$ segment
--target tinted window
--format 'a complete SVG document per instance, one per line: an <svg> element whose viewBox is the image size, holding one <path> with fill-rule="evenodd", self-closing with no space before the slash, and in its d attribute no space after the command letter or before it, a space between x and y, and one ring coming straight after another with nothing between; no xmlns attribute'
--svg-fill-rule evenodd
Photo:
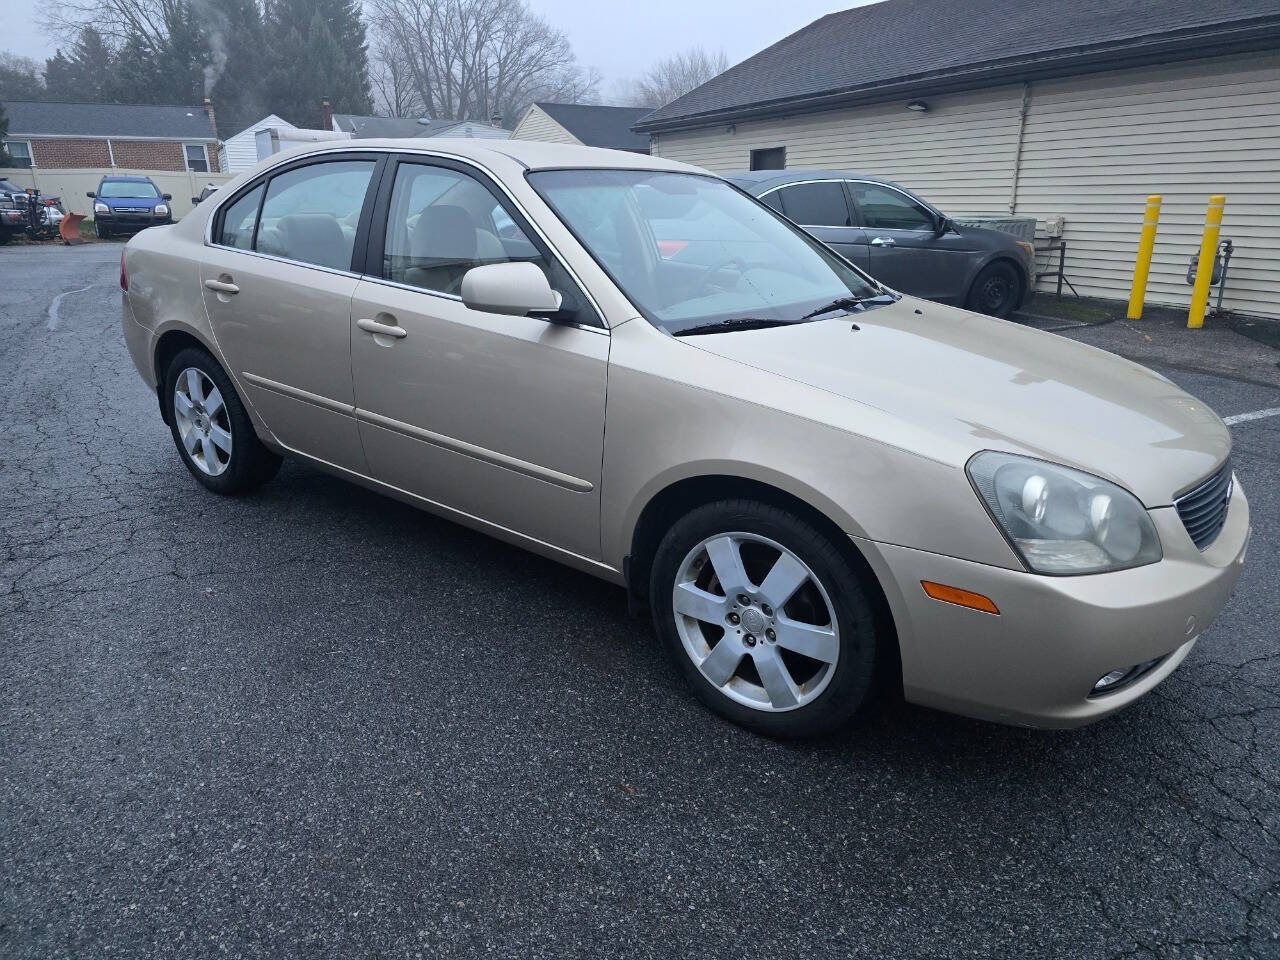
<svg viewBox="0 0 1280 960"><path fill-rule="evenodd" d="M358 221L375 164L374 160L344 160L313 164L285 172L271 179L268 186L255 248L262 252L303 262L343 270L350 270Z"/></svg>
<svg viewBox="0 0 1280 960"><path fill-rule="evenodd" d="M257 221L258 210L264 188L260 185L230 205L223 214L221 229L217 240L219 244L240 249L251 249L254 229Z"/></svg>
<svg viewBox="0 0 1280 960"><path fill-rule="evenodd" d="M861 215L863 225L870 228L932 231L935 227L935 217L928 209L898 191L872 184L850 182L849 186Z"/></svg>
<svg viewBox="0 0 1280 960"><path fill-rule="evenodd" d="M390 201L383 255L384 278L435 292L459 295L463 276L473 267L505 262L531 262L542 268L553 288L562 294L565 311L576 312L582 308L580 294L558 263L550 262L484 183L452 168L402 162L398 167ZM584 315L581 322L592 322Z"/></svg>
<svg viewBox="0 0 1280 960"><path fill-rule="evenodd" d="M843 187L839 182L826 181L787 186L777 192L781 194L783 212L796 223L807 226L850 226L852 222L848 210Z"/></svg>
<svg viewBox="0 0 1280 960"><path fill-rule="evenodd" d="M759 149L750 151L750 170L756 170L785 169L785 147Z"/></svg>

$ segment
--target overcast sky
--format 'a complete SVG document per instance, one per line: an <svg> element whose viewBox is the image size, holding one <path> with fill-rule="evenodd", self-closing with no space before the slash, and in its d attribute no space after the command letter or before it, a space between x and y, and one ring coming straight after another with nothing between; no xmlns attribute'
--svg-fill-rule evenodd
<svg viewBox="0 0 1280 960"><path fill-rule="evenodd" d="M621 2L606 0L531 0L531 8L567 33L582 64L596 67L606 79L600 90L607 98L616 82L642 72L650 62L697 44L712 50L723 49L734 64L827 13L860 5L868 0L650 0ZM46 0L4 0L5 28L0 35L0 48L41 60L51 55L57 45L66 45L66 38L47 38L35 23L38 9L46 6Z"/></svg>

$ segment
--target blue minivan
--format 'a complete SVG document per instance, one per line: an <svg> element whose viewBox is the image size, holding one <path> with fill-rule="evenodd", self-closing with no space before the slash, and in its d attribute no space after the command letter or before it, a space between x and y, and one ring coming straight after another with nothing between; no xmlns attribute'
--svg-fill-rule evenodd
<svg viewBox="0 0 1280 960"><path fill-rule="evenodd" d="M171 195L160 191L156 184L147 176L103 176L96 190L85 194L92 202L93 216L97 237L104 239L116 233L134 233L149 226L172 223Z"/></svg>

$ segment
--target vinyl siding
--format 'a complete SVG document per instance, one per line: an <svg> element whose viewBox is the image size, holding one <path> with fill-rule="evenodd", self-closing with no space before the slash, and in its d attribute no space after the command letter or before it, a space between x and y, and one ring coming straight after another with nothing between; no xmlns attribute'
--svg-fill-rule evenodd
<svg viewBox="0 0 1280 960"><path fill-rule="evenodd" d="M1223 306L1253 315L1280 317L1280 54L1270 52L1111 72L1031 84L1020 154L1017 146L1023 85L925 99L930 112L913 114L900 102L738 124L733 134L724 126L656 135L653 153L720 171L747 168L752 148L787 146L787 168L819 167L853 169L899 181L956 216L1013 214L1041 218L1064 217L1068 247L1067 276L1082 295L1127 299L1145 196L1158 192L1165 197L1148 290L1148 302L1186 306L1190 292L1184 281L1189 258L1198 248L1207 196L1221 192L1228 197L1221 235L1236 242Z"/></svg>
<svg viewBox="0 0 1280 960"><path fill-rule="evenodd" d="M573 144L580 144L579 140L537 106L533 104L511 133L511 139Z"/></svg>
<svg viewBox="0 0 1280 960"><path fill-rule="evenodd" d="M258 163L256 144L256 134L258 130L275 127L293 129L293 125L275 115L270 115L251 127L244 130L227 139L219 152L221 170L237 173L248 169Z"/></svg>

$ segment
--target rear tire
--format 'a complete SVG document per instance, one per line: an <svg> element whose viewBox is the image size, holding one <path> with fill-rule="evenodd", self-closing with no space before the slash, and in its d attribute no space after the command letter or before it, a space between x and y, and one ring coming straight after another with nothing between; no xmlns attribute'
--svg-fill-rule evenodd
<svg viewBox="0 0 1280 960"><path fill-rule="evenodd" d="M819 736L847 723L869 698L878 669L886 663L877 618L862 580L841 550L823 531L787 510L759 501L741 499L716 502L697 508L676 522L663 538L653 559L649 598L658 632L696 695L709 709L755 732L783 739ZM735 576L734 554L741 563Z"/></svg>
<svg viewBox="0 0 1280 960"><path fill-rule="evenodd" d="M1007 262L997 261L982 269L976 277L968 295L966 306L970 310L1006 320L1021 300L1023 281L1016 267Z"/></svg>
<svg viewBox="0 0 1280 960"><path fill-rule="evenodd" d="M168 365L162 385L164 410L178 452L188 470L207 489L223 495L240 495L252 491L273 477L281 467L281 458L263 445L257 436L252 423L227 374L206 350L188 346L177 353Z"/></svg>

